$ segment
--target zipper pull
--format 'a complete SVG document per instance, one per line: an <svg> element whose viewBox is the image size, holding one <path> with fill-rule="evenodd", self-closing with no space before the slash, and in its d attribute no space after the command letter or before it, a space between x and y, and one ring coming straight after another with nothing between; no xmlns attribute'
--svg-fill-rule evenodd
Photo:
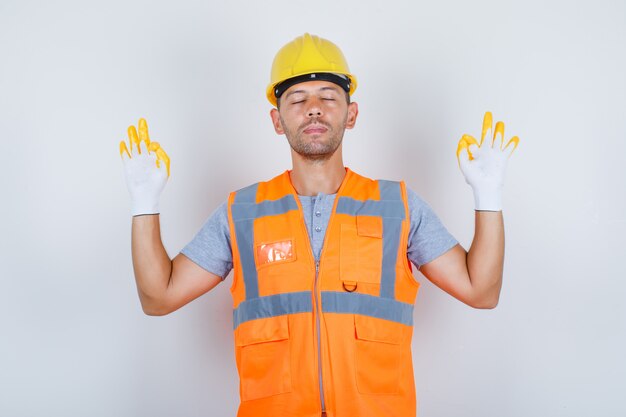
<svg viewBox="0 0 626 417"><path fill-rule="evenodd" d="M316 261L315 266L316 273L320 272L319 271L319 261Z"/></svg>

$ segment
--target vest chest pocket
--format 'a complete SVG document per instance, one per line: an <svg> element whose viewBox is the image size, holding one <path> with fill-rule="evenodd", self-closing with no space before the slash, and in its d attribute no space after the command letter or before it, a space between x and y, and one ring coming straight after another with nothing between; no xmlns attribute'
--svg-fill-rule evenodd
<svg viewBox="0 0 626 417"><path fill-rule="evenodd" d="M383 238L383 233L382 218L375 216L356 215L356 223L341 223L340 246L340 279L344 282L352 282L356 283L360 282L376 284L380 284L382 267Z"/></svg>
<svg viewBox="0 0 626 417"><path fill-rule="evenodd" d="M355 315L355 353L356 381L359 392L366 394L398 394L402 369L405 364L406 348L403 343L404 330L400 324L366 316Z"/></svg>
<svg viewBox="0 0 626 417"><path fill-rule="evenodd" d="M241 387L241 400L245 401L257 399L292 391L291 375L288 316L273 317L253 320L240 324L235 332L236 353Z"/></svg>

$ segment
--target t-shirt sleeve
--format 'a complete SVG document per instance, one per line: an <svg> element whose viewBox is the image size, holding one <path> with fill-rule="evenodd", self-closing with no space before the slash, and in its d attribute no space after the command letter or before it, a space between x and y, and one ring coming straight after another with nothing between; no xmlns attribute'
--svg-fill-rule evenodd
<svg viewBox="0 0 626 417"><path fill-rule="evenodd" d="M408 242L407 257L417 268L433 260L453 248L458 242L448 231L441 222L429 205L414 192L407 188L408 203L410 214L410 228Z"/></svg>
<svg viewBox="0 0 626 417"><path fill-rule="evenodd" d="M227 204L225 201L212 213L203 226L191 241L180 252L194 262L207 271L217 275L224 279L233 268L231 243L230 238L230 231L228 221Z"/></svg>

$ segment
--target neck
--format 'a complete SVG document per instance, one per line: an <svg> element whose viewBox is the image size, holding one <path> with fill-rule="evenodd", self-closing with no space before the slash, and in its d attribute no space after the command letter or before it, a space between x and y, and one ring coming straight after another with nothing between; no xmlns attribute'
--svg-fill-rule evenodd
<svg viewBox="0 0 626 417"><path fill-rule="evenodd" d="M337 192L346 174L341 155L341 147L327 160L307 160L292 151L293 168L290 172L290 176L291 182L298 195L309 196L315 196L320 193L329 194L333 194Z"/></svg>

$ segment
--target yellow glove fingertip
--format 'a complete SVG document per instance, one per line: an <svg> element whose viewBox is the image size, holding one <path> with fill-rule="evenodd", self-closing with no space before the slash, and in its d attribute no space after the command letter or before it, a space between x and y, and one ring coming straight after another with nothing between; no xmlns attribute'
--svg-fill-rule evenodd
<svg viewBox="0 0 626 417"><path fill-rule="evenodd" d="M130 140L136 143L139 141L137 131L134 125L132 125L128 127L128 135Z"/></svg>
<svg viewBox="0 0 626 417"><path fill-rule="evenodd" d="M138 151L138 153L142 153L141 152L139 145L140 141L138 136L137 131L134 125L132 125L128 127L128 136L130 140L130 142L131 152L133 149L133 144L137 147Z"/></svg>
<svg viewBox="0 0 626 417"><path fill-rule="evenodd" d="M155 151L157 156L157 161L163 161L166 165L167 172L169 178L170 174L170 158L162 148L160 148Z"/></svg>
<svg viewBox="0 0 626 417"><path fill-rule="evenodd" d="M480 145L475 138L470 135L466 134L465 133L461 139L461 141L463 141L467 144L464 146L468 149L467 150L469 156L469 160L473 160L474 158L469 148L471 145L475 145L479 147L480 147Z"/></svg>
<svg viewBox="0 0 626 417"><path fill-rule="evenodd" d="M129 158L131 158L131 156L129 152L125 141L121 141L119 145L120 156L124 157L123 156L124 152L126 153Z"/></svg>
<svg viewBox="0 0 626 417"><path fill-rule="evenodd" d="M463 150L468 148L468 145L464 138L461 138L458 143L456 154L458 159L459 157L459 156Z"/></svg>
<svg viewBox="0 0 626 417"><path fill-rule="evenodd" d="M506 150L512 143L513 145L513 146L508 155L510 157L512 154L516 149L519 144L519 138L516 136L515 136L509 140L504 148Z"/></svg>
<svg viewBox="0 0 626 417"><path fill-rule="evenodd" d="M503 122L499 120L496 124L495 129L494 137L493 137L491 146L493 147L493 146L498 138L498 134L499 135L500 142L500 146L501 148L504 140L504 136L505 126Z"/></svg>
<svg viewBox="0 0 626 417"><path fill-rule="evenodd" d="M160 150L160 144L157 142L151 142L149 145L148 149L153 152L156 152L159 148Z"/></svg>
<svg viewBox="0 0 626 417"><path fill-rule="evenodd" d="M472 144L479 146L478 142L477 141L474 137L468 134L464 134L462 138L460 139L467 142L468 146Z"/></svg>
<svg viewBox="0 0 626 417"><path fill-rule="evenodd" d="M481 136L481 140L479 146L482 146L483 143L486 135L492 128L493 126L493 117L491 112L487 111L484 116Z"/></svg>
<svg viewBox="0 0 626 417"><path fill-rule="evenodd" d="M140 118L138 125L139 132L139 136L140 140L144 141L147 147L149 146L150 142L148 130L148 126L146 121L144 118Z"/></svg>

